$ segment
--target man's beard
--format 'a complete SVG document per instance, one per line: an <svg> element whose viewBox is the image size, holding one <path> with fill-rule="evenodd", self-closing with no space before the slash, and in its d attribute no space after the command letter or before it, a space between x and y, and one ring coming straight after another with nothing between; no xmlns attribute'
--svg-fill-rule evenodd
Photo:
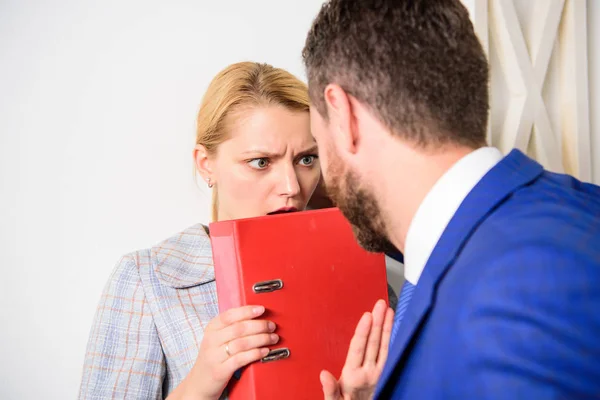
<svg viewBox="0 0 600 400"><path fill-rule="evenodd" d="M389 240L386 234L386 228L377 202L373 194L363 187L360 186L357 174L352 171L340 172L339 163L335 164L336 157L329 157L333 161L330 165L331 172L329 182L325 182L328 195L335 204L349 221L352 226L354 234L359 244L366 250L372 252L382 252L387 253L396 252L397 250Z"/></svg>

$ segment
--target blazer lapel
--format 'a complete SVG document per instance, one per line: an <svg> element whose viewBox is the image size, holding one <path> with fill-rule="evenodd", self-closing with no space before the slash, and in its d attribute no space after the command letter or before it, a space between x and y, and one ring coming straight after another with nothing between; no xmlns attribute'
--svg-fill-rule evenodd
<svg viewBox="0 0 600 400"><path fill-rule="evenodd" d="M514 150L486 174L465 199L441 236L428 261L420 278L409 305L404 315L402 323L390 351L376 391L376 399L383 392L389 382L393 372L403 364L402 359L411 340L417 331L431 307L436 285L442 278L447 269L454 263L462 248L471 235L490 212L516 190L534 180L543 172L543 168L518 150Z"/></svg>
<svg viewBox="0 0 600 400"><path fill-rule="evenodd" d="M215 279L210 238L202 224L197 224L176 235L152 248L151 253L153 268L159 281L166 286L179 289L188 288L210 282Z"/></svg>

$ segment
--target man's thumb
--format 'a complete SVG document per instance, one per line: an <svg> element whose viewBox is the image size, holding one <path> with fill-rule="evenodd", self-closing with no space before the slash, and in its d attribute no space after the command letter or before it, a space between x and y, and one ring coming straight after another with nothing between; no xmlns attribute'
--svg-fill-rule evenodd
<svg viewBox="0 0 600 400"><path fill-rule="evenodd" d="M342 399L338 382L337 380L330 372L323 370L320 375L320 380L323 388L324 400L340 400Z"/></svg>

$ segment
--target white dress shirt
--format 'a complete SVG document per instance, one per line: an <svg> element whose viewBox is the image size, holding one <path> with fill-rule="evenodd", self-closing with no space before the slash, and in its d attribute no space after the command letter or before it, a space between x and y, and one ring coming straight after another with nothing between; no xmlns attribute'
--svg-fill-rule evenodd
<svg viewBox="0 0 600 400"><path fill-rule="evenodd" d="M502 153L494 147L485 147L476 150L460 159L438 180L423 200L413 218L409 227L405 243L404 260L404 271L405 279L416 286L426 264L432 252L448 224L466 197L477 184L503 157Z"/></svg>

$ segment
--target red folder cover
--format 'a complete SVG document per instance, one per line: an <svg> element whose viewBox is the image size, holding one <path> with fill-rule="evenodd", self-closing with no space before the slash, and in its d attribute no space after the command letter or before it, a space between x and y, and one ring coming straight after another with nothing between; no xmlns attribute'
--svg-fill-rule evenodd
<svg viewBox="0 0 600 400"><path fill-rule="evenodd" d="M239 381L234 378L229 395L231 400L306 399L319 399L323 396L319 378L320 370L326 369L339 377L355 327L363 313L371 310L378 299L388 300L385 263L383 254L369 253L361 248L355 240L351 226L336 207L323 210L309 211L214 223L210 224L210 231L220 312L244 305L264 305L267 311L265 317L276 323L280 341L263 361L252 364L242 371Z"/></svg>

